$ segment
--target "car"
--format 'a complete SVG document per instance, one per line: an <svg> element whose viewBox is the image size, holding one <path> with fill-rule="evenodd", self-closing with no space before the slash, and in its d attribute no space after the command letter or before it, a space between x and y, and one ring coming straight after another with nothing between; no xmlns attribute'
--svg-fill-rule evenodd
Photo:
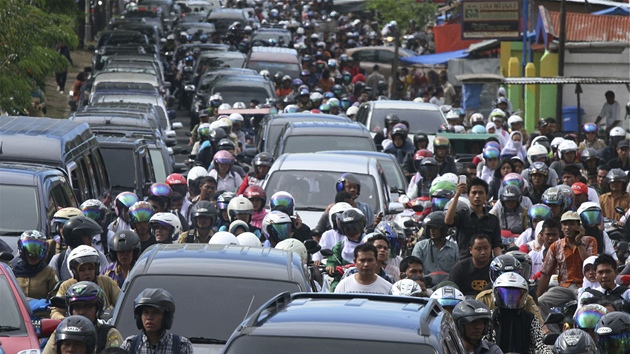
<svg viewBox="0 0 630 354"><path fill-rule="evenodd" d="M135 44L142 45L149 44L149 38L144 34L138 31L134 30L115 30L113 31L107 31L99 35L96 48L98 49L104 46L115 46L121 44Z"/></svg>
<svg viewBox="0 0 630 354"><path fill-rule="evenodd" d="M365 47L350 48L346 52L347 54L360 63L360 67L365 70L368 74L372 72L374 65L379 65L380 69L379 71L387 80L391 75L391 66L395 56L394 50L394 46L369 46ZM405 57L416 56L417 53L403 48L399 48L399 57ZM405 67L404 63L399 61L399 67Z"/></svg>
<svg viewBox="0 0 630 354"><path fill-rule="evenodd" d="M140 94L136 95L130 94L122 100L115 101L107 100L106 97L101 97L101 102L94 102L89 106L83 108L82 112L110 112L133 113L137 113L145 115L151 121L156 122L161 136L166 140L168 138L174 138L176 134L170 122L169 113L165 108L164 103L159 96L148 95L146 96Z"/></svg>
<svg viewBox="0 0 630 354"><path fill-rule="evenodd" d="M299 153L314 152L332 150L346 150L377 151L371 135L364 125L356 122L338 122L306 121L304 122L293 122L287 123L279 135L275 147L273 154L276 158L285 153Z"/></svg>
<svg viewBox="0 0 630 354"><path fill-rule="evenodd" d="M257 75L220 75L211 83L210 96L216 93L221 93L223 103L228 103L232 105L236 102L244 102L247 106L253 100L263 103L270 99L277 99L277 95L272 82L263 76Z"/></svg>
<svg viewBox="0 0 630 354"><path fill-rule="evenodd" d="M335 186L339 177L345 173L352 173L358 178L361 184L361 189L357 201L367 203L375 213L382 213L386 216L402 212L402 205L398 203L390 203L391 198L384 171L377 158L369 156L343 155L323 152L325 153L305 153L283 154L273 164L263 185L266 195L270 196L279 191L285 191L291 193L295 200L295 209L299 214L304 223L312 229L316 226L322 214L330 204L334 203L336 191Z"/></svg>
<svg viewBox="0 0 630 354"><path fill-rule="evenodd" d="M159 77L155 73L145 72L99 72L94 76L94 80L92 86L96 86L100 83L108 82L125 83L149 83L159 90L162 93L167 93L171 83L165 82L161 82Z"/></svg>
<svg viewBox="0 0 630 354"><path fill-rule="evenodd" d="M0 262L0 299L2 299L2 306L0 306L0 350L4 353L12 353L23 354L40 353L40 338L48 338L54 331L60 322L59 320L47 319L38 319L32 320L32 312L27 299L21 289L13 272L7 264Z"/></svg>
<svg viewBox="0 0 630 354"><path fill-rule="evenodd" d="M261 120L256 130L257 130L256 142L258 151L263 152L273 152L279 135L286 124L290 122L307 121L327 121L348 122L352 121L349 118L341 116L326 114L313 114L309 112L303 112L299 113L272 114L265 117Z"/></svg>
<svg viewBox="0 0 630 354"><path fill-rule="evenodd" d="M121 333L123 338L138 333L133 316L134 299L143 289L159 287L171 292L177 305L172 331L187 338L192 342L195 353L218 353L232 332L249 313L279 293L311 291L310 283L300 257L296 253L270 248L247 247L231 245L203 244L160 244L151 246L142 254L129 274L122 287L111 322Z"/></svg>
<svg viewBox="0 0 630 354"><path fill-rule="evenodd" d="M195 61L194 73L198 73L201 65L205 65L207 70L214 70L226 68L233 68L238 69L243 67L246 59L246 55L240 52L234 51L206 51L201 53L199 59Z"/></svg>
<svg viewBox="0 0 630 354"><path fill-rule="evenodd" d="M44 235L51 235L49 222L54 214L59 208L70 207L77 207L78 203L70 185L66 174L60 169L39 164L29 163L0 162L0 221L0 239L9 245L13 254L17 256L17 239L25 230L38 230Z"/></svg>
<svg viewBox="0 0 630 354"><path fill-rule="evenodd" d="M292 38L291 31L279 28L259 28L254 34L251 42L255 45L262 45L257 43L265 43L269 44L269 40L273 39L279 47L284 47L293 48Z"/></svg>
<svg viewBox="0 0 630 354"><path fill-rule="evenodd" d="M380 100L378 101L369 101L360 105L355 120L363 124L367 127L373 136L384 128L384 118L389 114L395 114L402 120L409 124L409 134L410 140L415 132L421 131L425 133L429 136L429 147L431 148L434 137L442 125L447 124L447 122L442 111L435 105L430 103L393 100Z"/></svg>
<svg viewBox="0 0 630 354"><path fill-rule="evenodd" d="M321 352L323 348L335 353L358 354L385 353L390 352L416 354L420 353L455 354L462 354L466 352L463 347L452 318L434 299L370 294L356 294L305 293L293 294L283 293L272 299L254 312L236 329L226 345L224 354L241 354L254 352L258 354L287 353L316 354Z"/></svg>
<svg viewBox="0 0 630 354"><path fill-rule="evenodd" d="M247 18L245 13L240 9L223 8L219 8L214 10L207 15L206 21L215 25L217 32L223 35L227 34L229 27L233 25L236 22L241 23L240 24L243 29L246 25Z"/></svg>
<svg viewBox="0 0 630 354"><path fill-rule="evenodd" d="M209 103L210 96L208 95L212 82L216 77L222 74L237 74L256 75L255 71L249 69L235 68L226 68L222 69L210 69L200 77L197 87L188 87L189 90L195 89L190 109L193 126L198 122L197 115L200 109L210 107L210 101Z"/></svg>
<svg viewBox="0 0 630 354"><path fill-rule="evenodd" d="M297 51L291 48L271 47L253 46L250 52L244 67L255 70L259 72L263 70L268 70L272 75L280 71L294 79L299 78L301 70L300 62Z"/></svg>

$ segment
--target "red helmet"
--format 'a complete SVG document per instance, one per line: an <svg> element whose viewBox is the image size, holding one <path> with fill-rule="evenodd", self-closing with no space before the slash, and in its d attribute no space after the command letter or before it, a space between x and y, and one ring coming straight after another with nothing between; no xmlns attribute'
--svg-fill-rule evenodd
<svg viewBox="0 0 630 354"><path fill-rule="evenodd" d="M174 185L187 185L187 183L186 179L183 175L176 173L172 173L166 178L165 183L172 187Z"/></svg>
<svg viewBox="0 0 630 354"><path fill-rule="evenodd" d="M263 188L257 185L249 185L245 190L243 194L244 197L251 200L253 198L261 198L263 201L263 206L266 202L266 194Z"/></svg>

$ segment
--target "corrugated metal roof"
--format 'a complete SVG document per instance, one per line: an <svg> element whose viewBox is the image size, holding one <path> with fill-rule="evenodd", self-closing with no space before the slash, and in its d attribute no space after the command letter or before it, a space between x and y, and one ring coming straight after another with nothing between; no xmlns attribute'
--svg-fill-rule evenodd
<svg viewBox="0 0 630 354"><path fill-rule="evenodd" d="M567 31L566 42L626 42L630 41L630 17L618 16L601 16L588 14L574 13L567 13L566 20L566 27ZM550 17L553 28L558 32L560 28L560 12L549 12Z"/></svg>

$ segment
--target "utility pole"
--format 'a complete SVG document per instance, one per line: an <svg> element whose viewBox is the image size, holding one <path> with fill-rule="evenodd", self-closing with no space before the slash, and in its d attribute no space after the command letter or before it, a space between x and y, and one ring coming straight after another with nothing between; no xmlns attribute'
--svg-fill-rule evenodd
<svg viewBox="0 0 630 354"><path fill-rule="evenodd" d="M398 25L394 26L390 26L390 31L394 38L394 59L392 63L392 66L390 78L391 80L389 96L390 100L394 95L395 83L398 78L398 74L397 72L398 68L399 46L399 32Z"/></svg>
<svg viewBox="0 0 630 354"><path fill-rule="evenodd" d="M87 46L87 42L91 41L92 34L91 36L91 15L90 0L85 0L85 21L84 34L84 38L83 40L85 45Z"/></svg>
<svg viewBox="0 0 630 354"><path fill-rule="evenodd" d="M561 0L560 17L559 41L558 50L558 77L564 77L565 52L566 30L566 0ZM556 116L556 120L561 127L562 124L562 112L563 90L563 85L558 83L557 88L557 99Z"/></svg>

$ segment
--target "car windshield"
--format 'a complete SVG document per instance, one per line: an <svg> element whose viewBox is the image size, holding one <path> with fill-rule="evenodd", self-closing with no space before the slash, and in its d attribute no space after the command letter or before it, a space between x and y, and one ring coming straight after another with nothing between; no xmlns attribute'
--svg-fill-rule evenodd
<svg viewBox="0 0 630 354"><path fill-rule="evenodd" d="M375 151L375 149L371 139L367 137L350 137L314 135L301 135L297 136L291 136L287 138L283 150L278 155L285 153L304 153L334 150L347 150L370 151Z"/></svg>
<svg viewBox="0 0 630 354"><path fill-rule="evenodd" d="M395 160L388 159L382 158L384 159L379 159L379 163L380 163L383 169L387 183L390 188L394 187L400 190L405 191L407 188L404 178L399 172L399 167L395 165L397 164Z"/></svg>
<svg viewBox="0 0 630 354"><path fill-rule="evenodd" d="M299 77L300 73L300 67L298 64L282 63L278 62L260 61L249 61L247 64L247 68L255 70L259 72L263 70L267 70L271 73L281 72L294 78Z"/></svg>
<svg viewBox="0 0 630 354"><path fill-rule="evenodd" d="M38 201L36 188L31 186L4 185L0 185L0 221L0 233L4 233L21 232L25 230L40 230L39 222L40 206Z"/></svg>
<svg viewBox="0 0 630 354"><path fill-rule="evenodd" d="M137 333L133 315L134 300L139 293L146 288L160 287L170 292L175 300L177 305L172 332L187 337L201 337L227 340L237 326L250 314L271 298L282 292L287 291L293 293L307 290L299 288L298 284L285 281L276 281L265 279L241 278L210 276L188 276L184 274L175 275L141 275L133 280L123 300L117 303L118 311L116 315L115 325L124 337Z"/></svg>
<svg viewBox="0 0 630 354"><path fill-rule="evenodd" d="M200 61L199 66L206 65L208 69L225 68L227 67L232 68L242 68L245 61L245 57L241 56L226 56L219 55L215 56L202 56Z"/></svg>
<svg viewBox="0 0 630 354"><path fill-rule="evenodd" d="M433 134L437 133L440 126L446 123L441 113L437 110L426 110L404 109L375 109L372 116L369 128L371 132L379 132L383 127L384 119L387 114L395 114L403 121L409 122L409 131L413 133L418 131L422 131L428 134Z"/></svg>
<svg viewBox="0 0 630 354"><path fill-rule="evenodd" d="M134 154L131 149L117 149L101 147L101 151L103 156L103 159L110 177L110 184L118 189L125 189L134 190L135 188L132 182L136 180L135 171L136 173Z"/></svg>
<svg viewBox="0 0 630 354"><path fill-rule="evenodd" d="M0 337L11 336L23 336L27 333L26 330L23 319L20 312L18 302L6 276L0 276L0 299L2 299L2 306L0 306Z"/></svg>
<svg viewBox="0 0 630 354"><path fill-rule="evenodd" d="M236 102L244 102L247 104L252 100L256 100L261 103L265 103L268 98L273 98L273 95L269 92L264 87L248 86L246 82L242 82L243 86L229 86L225 87L215 86L212 93L220 93L222 98L223 103L228 103L232 105Z"/></svg>
<svg viewBox="0 0 630 354"><path fill-rule="evenodd" d="M349 338L345 339L306 337L264 336L249 335L251 336L241 336L236 339L225 352L225 354L247 354L251 353L264 354L289 353L314 354L320 353L323 348L334 348L334 353L355 354L379 354L394 351L398 354L408 353L411 354L432 354L436 353L435 349L429 345L418 343L407 343L380 341L370 341L362 339L355 339Z"/></svg>
<svg viewBox="0 0 630 354"><path fill-rule="evenodd" d="M161 181L166 180L167 174L167 170L163 158L161 151L156 148L152 148L154 149L149 149L149 153L153 164L155 177L156 181Z"/></svg>
<svg viewBox="0 0 630 354"><path fill-rule="evenodd" d="M214 24L215 27L217 32L222 33L227 33L228 30L231 25L235 22L240 22L241 24L245 21L241 20L238 20L233 18L216 18L212 19L208 19L210 20L207 22Z"/></svg>
<svg viewBox="0 0 630 354"><path fill-rule="evenodd" d="M272 173L265 187L265 191L267 195L272 195L279 191L287 191L294 197L296 210L317 209L324 211L329 204L334 202L336 191L334 187L338 178L343 174L342 172L324 171L310 171L280 170ZM357 201L366 203L370 205L371 209L375 211L380 210L379 196L374 177L373 176L354 173L361 183L361 190ZM313 166L314 168L324 168L324 166Z"/></svg>

